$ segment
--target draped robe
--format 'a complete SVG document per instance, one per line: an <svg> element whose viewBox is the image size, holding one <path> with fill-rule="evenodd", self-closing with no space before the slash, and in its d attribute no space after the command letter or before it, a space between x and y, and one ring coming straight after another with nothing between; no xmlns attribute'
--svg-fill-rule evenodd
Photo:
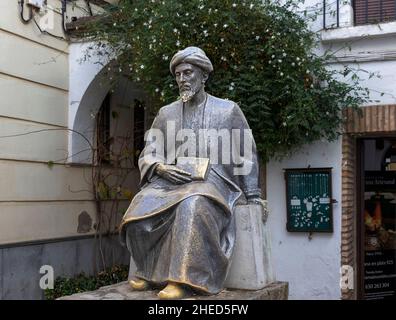
<svg viewBox="0 0 396 320"><path fill-rule="evenodd" d="M153 283L163 284L170 281L187 285L202 292L214 294L222 290L232 256L235 238L235 228L233 216L233 209L237 202L252 196L260 196L259 181L259 170L255 144L250 131L246 120L238 105L231 101L217 98L208 94L204 104L187 108L180 100L161 108L151 127L164 133L164 139L148 139L139 159L139 167L141 175L141 190L133 199L123 218L121 225L121 239L127 246L137 266L136 277L148 280ZM209 175L205 181L194 181L184 184L174 184L155 174L155 164L160 163L175 163L178 156L198 156L204 154L212 160L213 152L217 152L216 161L211 163ZM237 151L234 160L224 161L222 153L222 140L219 138L219 148L210 148L214 137L210 137L200 143L199 139L194 141L197 145L196 151L189 149L182 151L183 141L175 141L172 137L171 129L175 129L176 134L181 129L189 129L198 136L197 131L201 129L225 130L231 134L231 129L240 129L239 138L232 141L231 148ZM251 139L251 153L247 154L243 149L246 138ZM244 166L250 167L249 174L234 174Z"/></svg>

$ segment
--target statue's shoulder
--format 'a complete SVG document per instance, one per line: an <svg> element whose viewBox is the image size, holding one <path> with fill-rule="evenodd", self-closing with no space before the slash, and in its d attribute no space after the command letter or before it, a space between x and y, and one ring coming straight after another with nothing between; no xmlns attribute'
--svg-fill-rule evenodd
<svg viewBox="0 0 396 320"><path fill-rule="evenodd" d="M181 100L178 100L171 103L160 108L159 113L166 116L166 115L170 115L175 114L175 113L182 105L182 104Z"/></svg>
<svg viewBox="0 0 396 320"><path fill-rule="evenodd" d="M239 108L237 104L234 101L220 98L210 95L209 96L210 103L214 105L216 109L220 111L220 112L225 111L232 111L236 108Z"/></svg>

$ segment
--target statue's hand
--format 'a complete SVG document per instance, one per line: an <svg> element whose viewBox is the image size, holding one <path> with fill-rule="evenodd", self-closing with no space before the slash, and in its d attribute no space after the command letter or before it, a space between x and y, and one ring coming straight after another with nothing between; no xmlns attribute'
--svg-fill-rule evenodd
<svg viewBox="0 0 396 320"><path fill-rule="evenodd" d="M157 165L156 169L155 169L157 174L167 180L175 184L182 184L187 183L192 181L190 177L192 175L191 174L181 169L174 165L169 165L161 164L161 163Z"/></svg>
<svg viewBox="0 0 396 320"><path fill-rule="evenodd" d="M265 224L268 218L268 214L269 212L267 206L267 201L262 199L259 197L255 196L247 199L248 204L258 204L262 206L263 217L262 218L264 224Z"/></svg>

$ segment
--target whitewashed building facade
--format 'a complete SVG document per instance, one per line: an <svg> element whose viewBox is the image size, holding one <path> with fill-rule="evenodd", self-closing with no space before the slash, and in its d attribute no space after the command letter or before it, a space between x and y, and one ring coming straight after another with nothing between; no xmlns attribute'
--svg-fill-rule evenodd
<svg viewBox="0 0 396 320"><path fill-rule="evenodd" d="M104 107L109 114L120 113L121 117L107 119L107 129L114 138L123 138L123 133L116 133L115 128L125 128L124 134L138 125L137 118L144 122L143 130L148 128L147 115L130 107L137 101L145 101L144 93L128 82L122 82L111 92L110 85L101 77L107 67L88 61L82 61L87 44L68 41L62 28L66 21L99 12L105 1L90 1L90 7L82 0L77 8L62 0L50 0L39 9L33 9L33 19L24 24L20 16L20 6L17 0L0 0L0 7L0 185L0 299L26 298L35 299L43 296L39 283L41 265L52 265L56 276L70 276L83 271L90 273L102 266L95 247L96 203L91 190L92 150L89 145L95 145L98 115ZM353 65L370 72L380 73L381 78L367 79L364 84L371 90L374 103L363 107L363 118L349 113L349 121L343 136L335 143L319 142L304 147L293 156L280 162L270 161L266 168L266 194L270 211L269 224L272 235L272 252L277 280L289 281L290 299L356 299L365 297L365 277L364 273L365 237L364 217L365 203L373 191L364 190L364 171L380 171L382 159L392 147L396 132L396 11L387 0L357 0L352 3L337 1L309 0L300 10L317 10L319 14L312 28L321 35L321 50L328 48L337 51L338 61L329 67L342 69L344 65ZM287 216L286 188L284 176L285 169L308 168L331 168L332 173L333 231L329 233L288 232L286 228ZM126 252L118 247L116 238L109 238L105 244L109 249L105 259L110 264L130 261ZM342 291L340 286L341 266L349 270L353 280ZM133 194L137 189L138 171L134 170L124 184ZM50 34L40 31L35 22L44 29L46 25L46 14L53 23ZM24 2L24 19L29 20L29 1ZM393 190L382 191L391 202ZM126 198L122 198L120 212L130 201ZM392 218L388 216L388 228L392 229ZM84 138L72 131L84 132Z"/></svg>
<svg viewBox="0 0 396 320"><path fill-rule="evenodd" d="M357 0L353 1L307 1L301 10L306 9L311 13L315 10L319 12L318 18L312 25L312 29L320 33L321 41L321 50L330 49L335 52L338 60L329 67L342 69L345 65L380 74L381 78L373 77L369 80L368 73L360 72L364 86L370 89L371 97L374 102L362 107L363 118L349 112L348 123L345 129L345 134L335 143L319 142L307 146L292 157L281 162L270 161L267 166L267 197L271 213L269 220L272 232L274 261L278 279L290 282L290 299L368 299L390 297L395 297L395 252L394 233L389 233L393 239L393 245L389 243L386 258L381 248L377 248L380 255L376 263L393 263L393 268L385 272L379 267L367 270L368 274L364 274L365 241L364 212L372 195L377 192L392 202L395 190L390 187L386 190L378 186L377 190L365 190L365 181L370 173L383 174L381 170L381 161L393 161L386 154L391 150L396 131L396 14L394 1ZM286 208L284 168L332 168L332 196L337 202L333 204L333 233L295 233L286 231ZM386 230L395 230L395 212L392 206L386 213L383 207L383 223L387 219ZM353 280L347 286L340 276L348 276L348 271ZM345 290L341 291L340 282L344 284ZM322 16L325 4L325 17Z"/></svg>

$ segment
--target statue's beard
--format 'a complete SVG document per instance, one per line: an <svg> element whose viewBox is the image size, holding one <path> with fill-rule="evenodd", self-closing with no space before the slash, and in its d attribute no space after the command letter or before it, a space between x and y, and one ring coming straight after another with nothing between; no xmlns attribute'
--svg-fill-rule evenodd
<svg viewBox="0 0 396 320"><path fill-rule="evenodd" d="M187 102L190 101L195 95L196 93L197 92L192 89L183 89L185 90L180 90L180 96L183 102Z"/></svg>

